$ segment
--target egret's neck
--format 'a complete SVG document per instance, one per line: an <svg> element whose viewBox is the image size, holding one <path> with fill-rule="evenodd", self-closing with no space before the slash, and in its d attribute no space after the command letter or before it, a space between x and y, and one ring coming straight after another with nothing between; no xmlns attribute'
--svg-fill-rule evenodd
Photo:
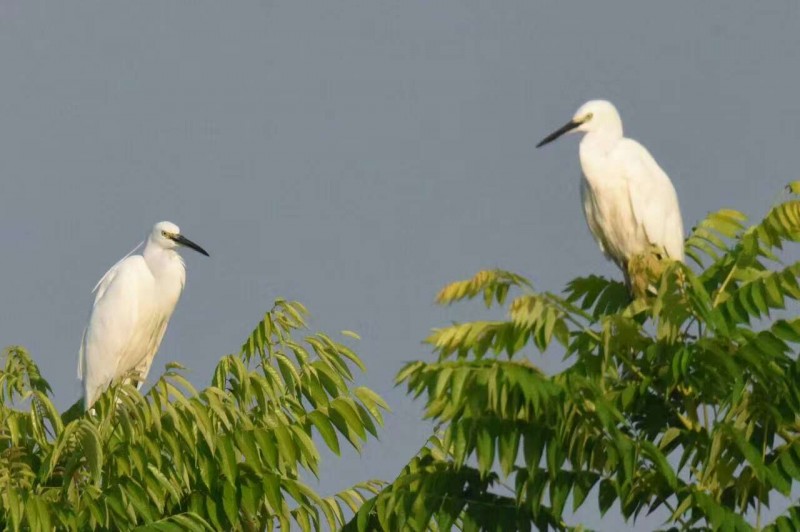
<svg viewBox="0 0 800 532"><path fill-rule="evenodd" d="M621 125L617 127L607 127L587 132L580 143L579 154L583 174L590 186L598 186L607 181L608 169L610 162L610 154L622 139L622 130Z"/></svg>
<svg viewBox="0 0 800 532"><path fill-rule="evenodd" d="M153 243L149 239L143 252L143 256L156 281L170 281L179 280L181 288L185 281L185 268L183 260L179 254L173 249L166 249Z"/></svg>
<svg viewBox="0 0 800 532"><path fill-rule="evenodd" d="M593 130L587 132L581 141L581 150L603 153L608 153L623 137L622 123L617 122L608 122L600 128Z"/></svg>

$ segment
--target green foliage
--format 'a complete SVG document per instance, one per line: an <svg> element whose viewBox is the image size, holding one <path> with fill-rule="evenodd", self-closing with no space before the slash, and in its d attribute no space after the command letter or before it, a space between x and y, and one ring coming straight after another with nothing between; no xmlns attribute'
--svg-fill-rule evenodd
<svg viewBox="0 0 800 532"><path fill-rule="evenodd" d="M302 470L318 474L320 459L315 436L337 455L344 440L359 450L369 435L375 436L387 404L368 388L352 387L352 367L365 368L353 350L321 333L295 338L305 327L306 310L298 303L279 300L247 339L238 355L228 355L218 363L210 386L197 392L173 363L166 372L144 397L130 385L113 387L97 402L95 415L71 411L62 418L51 404L50 389L24 348L8 347L0 381L0 513L3 528L40 530L63 529L127 529L139 527L158 530L274 530L337 528L381 485L374 481L366 482L328 498L321 497L299 478Z"/></svg>
<svg viewBox="0 0 800 532"><path fill-rule="evenodd" d="M585 504L594 487L600 512L616 511L630 521L659 508L668 509L668 527L747 530L760 523L764 508L776 497L787 497L800 478L800 317L789 303L800 299L800 263L782 264L778 254L785 244L800 241L800 200L793 198L774 207L760 223L746 228L743 214L728 209L713 213L694 228L686 243L687 253L699 266L697 273L682 263L666 262L654 292L632 301L622 283L594 276L572 280L563 295L535 291L525 278L503 271L486 271L442 289L437 299L442 305L480 297L486 306L508 304L505 320L456 323L434 331L428 340L438 358L408 363L396 377L413 396L424 398L426 417L435 421L439 432L388 486L366 503L346 527L350 530L406 530L571 528L565 521L571 512ZM532 363L533 351L564 354L567 367L551 376ZM800 510L794 505L767 528L792 531L800 528ZM790 191L798 194L800 183L791 184Z"/></svg>

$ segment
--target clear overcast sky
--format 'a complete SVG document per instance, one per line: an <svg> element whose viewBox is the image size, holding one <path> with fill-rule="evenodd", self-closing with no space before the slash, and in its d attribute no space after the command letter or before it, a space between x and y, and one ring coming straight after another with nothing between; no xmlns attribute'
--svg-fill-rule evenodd
<svg viewBox="0 0 800 532"><path fill-rule="evenodd" d="M53 386L59 408L72 404L81 394L75 374L77 348L92 299L89 291L104 272L143 238L156 221L169 219L212 254L210 259L187 251L188 283L154 365L154 374L172 359L188 366L194 383L206 383L217 358L237 348L276 296L301 300L313 312L313 327L331 332L352 328L364 337L355 346L369 368L361 382L384 394L393 409L380 442L369 442L363 456L326 457L319 489L326 494L368 477L391 479L431 432L416 404L391 384L402 362L431 356L421 341L432 327L479 313L434 306L434 295L442 285L488 267L504 267L529 276L541 289L558 290L571 278L593 272L617 276L587 232L579 203L577 137L566 138L540 151L535 142L570 118L580 103L593 98L609 98L620 110L627 134L647 146L676 185L687 230L710 210L733 206L757 217L766 211L787 181L798 179L797 156L800 145L800 5L797 0L677 2L608 1L604 2L431 0L205 1L138 0L134 2L0 0L0 342L26 345ZM591 508L578 516L592 528L619 529L618 518L600 519ZM559 362L533 355L547 369Z"/></svg>

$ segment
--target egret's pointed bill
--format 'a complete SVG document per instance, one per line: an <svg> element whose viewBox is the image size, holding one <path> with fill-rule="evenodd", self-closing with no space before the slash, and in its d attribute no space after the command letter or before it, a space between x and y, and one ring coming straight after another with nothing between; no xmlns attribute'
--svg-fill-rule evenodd
<svg viewBox="0 0 800 532"><path fill-rule="evenodd" d="M182 235L179 234L169 237L177 243L190 248L206 256L210 255L200 246Z"/></svg>
<svg viewBox="0 0 800 532"><path fill-rule="evenodd" d="M543 146L555 140L566 133L576 128L582 124L582 121L572 120L566 124L546 137L540 142L535 147L538 148Z"/></svg>

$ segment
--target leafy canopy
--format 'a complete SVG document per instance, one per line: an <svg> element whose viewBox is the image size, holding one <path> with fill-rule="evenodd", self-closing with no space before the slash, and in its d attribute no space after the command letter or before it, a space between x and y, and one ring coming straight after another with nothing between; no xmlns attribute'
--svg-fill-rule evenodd
<svg viewBox="0 0 800 532"><path fill-rule="evenodd" d="M426 417L435 421L439 429L392 483L367 502L346 527L350 530L449 530L454 526L466 530L569 529L568 516L595 493L602 514L613 508L630 521L659 508L667 509L669 527L743 530L762 525L763 508L776 498L787 498L800 477L800 320L791 301L800 299L800 262L784 264L779 257L784 244L800 240L800 201L794 196L774 207L761 222L746 228L744 214L731 210L716 211L696 226L686 242L687 255L698 265L697 271L681 263L665 262L653 293L632 300L621 283L593 275L571 281L562 295L536 291L523 276L495 269L445 287L437 298L443 305L480 298L487 307L505 307L506 319L457 323L435 330L428 339L437 359L409 363L398 373L397 382L425 401ZM562 350L566 368L549 376L534 365L532 348L549 355ZM800 506L792 506L765 528L781 530L800 529ZM800 183L792 183L790 193L800 193Z"/></svg>
<svg viewBox="0 0 800 532"><path fill-rule="evenodd" d="M79 403L62 418L51 403L51 389L26 351L19 347L7 348L5 366L0 372L0 520L3 528L39 530L68 529L130 529L138 526L159 530L210 530L335 529L345 522L345 512L357 511L366 496L377 491L378 483L371 480L324 499L300 479L302 470L317 475L321 457L315 439L338 455L343 440L359 450L370 434L375 437L387 405L372 389L352 386L354 367L364 371L362 362L350 348L320 332L296 338L304 327L305 308L300 303L278 300L250 335L237 355L228 355L219 361L209 386L197 392L181 373L182 367L173 364L144 397L132 386L113 386L95 406L96 415L82 413Z"/></svg>

